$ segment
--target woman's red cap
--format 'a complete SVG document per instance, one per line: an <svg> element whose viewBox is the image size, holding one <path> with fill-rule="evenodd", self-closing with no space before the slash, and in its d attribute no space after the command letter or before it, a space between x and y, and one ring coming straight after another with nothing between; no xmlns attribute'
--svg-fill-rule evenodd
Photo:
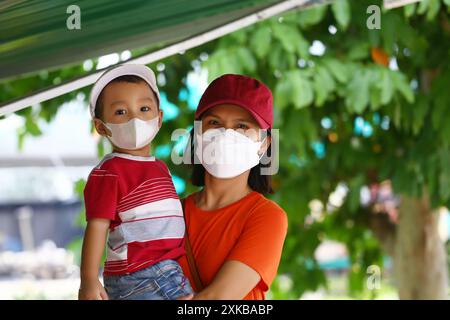
<svg viewBox="0 0 450 320"><path fill-rule="evenodd" d="M272 128L273 122L273 98L271 90L261 82L248 76L232 74L226 74L215 79L207 88L203 94L195 113L195 119L198 120L205 111L210 108L220 104L232 104L237 105L245 109L251 113L262 129Z"/></svg>

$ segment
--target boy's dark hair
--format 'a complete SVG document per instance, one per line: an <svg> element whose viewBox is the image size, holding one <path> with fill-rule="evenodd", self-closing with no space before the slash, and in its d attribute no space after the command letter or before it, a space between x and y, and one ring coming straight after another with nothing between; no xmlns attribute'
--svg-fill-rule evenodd
<svg viewBox="0 0 450 320"><path fill-rule="evenodd" d="M252 190L256 191L262 194L273 194L274 192L272 185L272 179L271 175L261 175L261 169L269 167L272 163L270 162L266 164L259 163L254 167L250 169L248 180L248 184ZM204 186L205 169L202 164L198 164L194 163L194 145L193 140L194 130L192 129L190 133L191 149L191 160L192 168L191 181L193 185L198 186ZM271 156L271 144L265 152L270 159ZM271 136L271 130L267 128L267 136Z"/></svg>
<svg viewBox="0 0 450 320"><path fill-rule="evenodd" d="M116 78L110 81L108 84L118 82L138 83L143 82L147 83L146 82L145 80L138 76L132 75L124 75ZM96 105L95 108L95 117L101 119L102 119L103 113L103 101L104 87L97 99ZM158 100L156 95L153 91L149 85L149 88L155 95L156 100ZM157 101L158 110L159 108L159 101Z"/></svg>

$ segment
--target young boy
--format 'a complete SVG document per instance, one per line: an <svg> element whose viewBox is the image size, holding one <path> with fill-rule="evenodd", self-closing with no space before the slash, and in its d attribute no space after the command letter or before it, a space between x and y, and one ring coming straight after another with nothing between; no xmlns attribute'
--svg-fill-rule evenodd
<svg viewBox="0 0 450 320"><path fill-rule="evenodd" d="M93 86L90 98L90 109L96 131L109 139L113 146L113 152L105 156L101 162L91 171L84 192L87 226L83 242L79 299L174 299L191 296L192 290L188 280L183 274L180 266L175 260L184 254L184 239L185 227L181 203L175 191L169 170L163 162L150 156L150 143L161 126L163 113L159 106L160 100L154 74L147 66L127 64L106 71ZM105 288L100 283L98 277L99 266L105 245L108 229L107 257L103 272Z"/></svg>

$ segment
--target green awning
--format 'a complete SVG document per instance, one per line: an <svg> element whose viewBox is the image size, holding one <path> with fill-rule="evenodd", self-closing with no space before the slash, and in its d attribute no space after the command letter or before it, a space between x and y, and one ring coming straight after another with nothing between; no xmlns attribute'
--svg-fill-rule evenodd
<svg viewBox="0 0 450 320"><path fill-rule="evenodd" d="M317 4L323 4L333 0L146 0L129 0L125 1L107 0L49 0L26 1L22 0L8 0L0 2L0 81L35 74L41 70L54 70L70 64L79 64L85 60L128 50L139 50L143 54L125 62L147 64L202 44L272 16L297 8L302 8ZM96 70L84 76L34 92L11 101L0 101L0 116L8 114L92 84L101 74L103 70ZM79 6L81 27L79 30L68 30L67 21L73 12L67 13L70 5Z"/></svg>
<svg viewBox="0 0 450 320"><path fill-rule="evenodd" d="M49 69L118 51L173 43L219 26L281 1L271 0L153 0L148 1L136 0L119 1L103 0L83 0L79 1L67 0L49 0L28 1L15 0L0 2L0 79L11 77L44 69ZM71 15L65 12L70 5L76 5L80 8L81 18L81 30L67 30L66 21Z"/></svg>

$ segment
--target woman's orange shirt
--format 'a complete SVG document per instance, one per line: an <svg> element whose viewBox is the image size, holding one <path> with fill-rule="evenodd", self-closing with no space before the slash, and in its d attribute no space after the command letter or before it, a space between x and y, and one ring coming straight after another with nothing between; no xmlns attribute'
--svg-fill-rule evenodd
<svg viewBox="0 0 450 320"><path fill-rule="evenodd" d="M274 202L266 198L258 192L252 192L239 201L219 209L211 211L205 211L197 208L194 202L195 193L187 197L184 204L186 223L193 253L203 285L208 286L212 281L224 262L228 260L237 260L257 271L261 277L261 281L246 295L245 300L265 300L265 294L276 275L280 260L283 246L287 231L287 217L285 212ZM179 261L185 274L189 279L194 290L198 292L190 272L186 256L182 256Z"/></svg>

